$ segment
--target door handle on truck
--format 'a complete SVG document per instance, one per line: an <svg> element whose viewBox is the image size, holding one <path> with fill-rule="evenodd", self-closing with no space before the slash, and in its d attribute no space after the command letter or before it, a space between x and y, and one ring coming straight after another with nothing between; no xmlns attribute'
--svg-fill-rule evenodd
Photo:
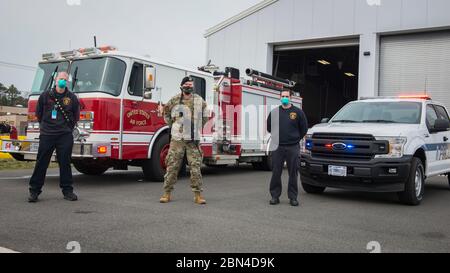
<svg viewBox="0 0 450 273"><path fill-rule="evenodd" d="M444 136L443 141L446 142L449 140L448 137Z"/></svg>

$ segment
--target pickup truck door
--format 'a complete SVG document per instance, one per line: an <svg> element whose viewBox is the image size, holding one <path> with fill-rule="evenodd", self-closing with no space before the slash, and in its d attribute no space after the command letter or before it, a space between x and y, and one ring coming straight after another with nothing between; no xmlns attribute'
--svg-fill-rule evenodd
<svg viewBox="0 0 450 273"><path fill-rule="evenodd" d="M431 133L426 146L428 165L428 175L431 176L450 172L450 131L441 132ZM444 107L437 105L428 104L426 111L426 121L428 129L432 129L437 119L441 118L444 119L449 119L448 114Z"/></svg>

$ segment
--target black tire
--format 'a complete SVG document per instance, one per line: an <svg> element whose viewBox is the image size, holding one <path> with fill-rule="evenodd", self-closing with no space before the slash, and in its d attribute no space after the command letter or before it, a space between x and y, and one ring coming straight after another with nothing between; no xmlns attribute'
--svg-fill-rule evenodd
<svg viewBox="0 0 450 273"><path fill-rule="evenodd" d="M263 171L270 171L270 173L273 169L273 166L272 155L271 152L268 156L263 158Z"/></svg>
<svg viewBox="0 0 450 273"><path fill-rule="evenodd" d="M447 174L449 185L450 188L450 174Z"/></svg>
<svg viewBox="0 0 450 273"><path fill-rule="evenodd" d="M254 169L260 171L264 170L263 169L263 163L261 162L253 162L251 163Z"/></svg>
<svg viewBox="0 0 450 273"><path fill-rule="evenodd" d="M169 134L165 134L159 137L153 147L151 159L145 160L142 166L143 171L145 179L154 182L164 182L164 176L166 172L165 168L161 164L161 153L166 146L170 144Z"/></svg>
<svg viewBox="0 0 450 273"><path fill-rule="evenodd" d="M217 165L209 164L204 164L208 167L213 168L225 168L229 166L228 164Z"/></svg>
<svg viewBox="0 0 450 273"><path fill-rule="evenodd" d="M273 170L272 161L272 156L270 153L269 156L264 157L261 162L253 162L252 165L255 170L264 171L268 171L268 172Z"/></svg>
<svg viewBox="0 0 450 273"><path fill-rule="evenodd" d="M302 186L305 192L309 194L323 194L326 188L327 187L322 187L310 185L311 184L302 183Z"/></svg>
<svg viewBox="0 0 450 273"><path fill-rule="evenodd" d="M84 161L74 161L72 162L76 170L85 175L98 176L103 174L111 167L95 160L86 160Z"/></svg>
<svg viewBox="0 0 450 273"><path fill-rule="evenodd" d="M20 162L27 161L24 159L24 155L15 153L10 153L11 156L17 161L22 161Z"/></svg>
<svg viewBox="0 0 450 273"><path fill-rule="evenodd" d="M410 173L406 183L405 184L405 191L398 193L399 200L404 204L414 206L420 205L424 195L425 185L425 169L422 162L419 158L413 158Z"/></svg>

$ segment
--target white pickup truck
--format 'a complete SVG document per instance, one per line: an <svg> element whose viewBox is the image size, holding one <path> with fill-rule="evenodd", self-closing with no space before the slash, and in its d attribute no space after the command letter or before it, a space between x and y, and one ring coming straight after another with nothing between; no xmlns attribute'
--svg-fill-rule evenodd
<svg viewBox="0 0 450 273"><path fill-rule="evenodd" d="M323 120L322 124L317 125L309 131L302 146L300 171L303 188L307 193L320 194L328 187L339 188L358 191L383 192L397 192L401 202L410 205L419 205L423 199L425 179L430 177L442 175L450 176L450 124L449 115L444 105L433 101L427 96L404 96L393 98L369 98L349 103L344 107L330 120Z"/></svg>

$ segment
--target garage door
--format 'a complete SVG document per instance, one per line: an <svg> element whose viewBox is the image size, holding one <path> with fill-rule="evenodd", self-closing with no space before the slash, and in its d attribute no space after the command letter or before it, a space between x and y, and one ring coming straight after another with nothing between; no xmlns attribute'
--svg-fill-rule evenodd
<svg viewBox="0 0 450 273"><path fill-rule="evenodd" d="M392 36L386 36L381 38L380 54L380 75L379 94L382 96L395 96L401 94L409 94L428 93L436 101L440 101L450 108L450 31L437 32Z"/></svg>

